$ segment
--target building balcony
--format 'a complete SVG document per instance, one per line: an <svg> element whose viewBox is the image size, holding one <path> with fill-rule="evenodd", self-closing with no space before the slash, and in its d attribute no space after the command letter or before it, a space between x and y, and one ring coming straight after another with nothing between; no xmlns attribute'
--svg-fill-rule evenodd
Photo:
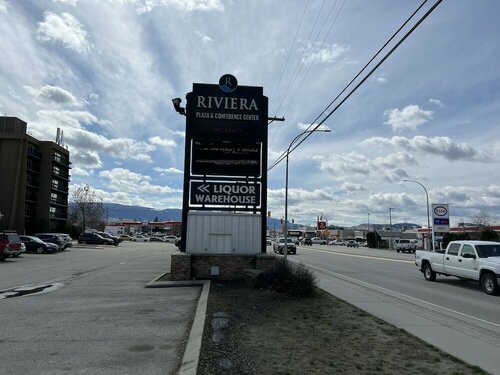
<svg viewBox="0 0 500 375"><path fill-rule="evenodd" d="M69 176L70 178L69 174L63 173L59 173L61 172L57 173L56 171L53 171L52 176L58 178L68 181L69 181Z"/></svg>
<svg viewBox="0 0 500 375"><path fill-rule="evenodd" d="M52 204L66 207L68 206L68 202L65 200L61 199L57 199L51 198L51 202Z"/></svg>
<svg viewBox="0 0 500 375"><path fill-rule="evenodd" d="M67 219L67 214L59 213L50 213L49 216L50 219L53 220L57 220L66 221Z"/></svg>
<svg viewBox="0 0 500 375"><path fill-rule="evenodd" d="M55 184L52 184L52 190L59 192L61 192L65 194L68 194L68 186L63 186Z"/></svg>
<svg viewBox="0 0 500 375"><path fill-rule="evenodd" d="M38 179L33 178L29 178L32 177L28 175L28 177L26 181L27 186L32 187L38 188L40 184Z"/></svg>
<svg viewBox="0 0 500 375"><path fill-rule="evenodd" d="M64 166L68 168L70 168L71 162L69 162L69 160L59 157L54 155L53 157L53 161Z"/></svg>
<svg viewBox="0 0 500 375"><path fill-rule="evenodd" d="M42 156L42 154L41 153L37 151L32 148L28 148L27 151L27 156L30 157L41 160Z"/></svg>

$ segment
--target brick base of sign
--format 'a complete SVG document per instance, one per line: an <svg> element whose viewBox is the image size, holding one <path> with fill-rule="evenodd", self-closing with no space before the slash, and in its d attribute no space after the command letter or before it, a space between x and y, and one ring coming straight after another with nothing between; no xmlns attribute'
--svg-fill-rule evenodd
<svg viewBox="0 0 500 375"><path fill-rule="evenodd" d="M214 254L191 254L181 253L171 255L171 272L170 276L171 280L209 279L214 278L221 280L230 280L245 279L244 269L253 269L265 271L273 267L276 260L274 255L264 253L255 255Z"/></svg>

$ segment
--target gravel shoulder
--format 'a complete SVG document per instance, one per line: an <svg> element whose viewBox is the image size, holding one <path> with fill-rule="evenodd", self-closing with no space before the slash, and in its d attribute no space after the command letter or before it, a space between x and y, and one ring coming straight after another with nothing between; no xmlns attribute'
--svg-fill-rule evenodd
<svg viewBox="0 0 500 375"><path fill-rule="evenodd" d="M313 298L293 298L247 287L244 282L213 282L210 293L198 372L199 375L229 374L400 374L488 374L479 368L465 363L433 347L408 333L366 313L347 303L319 289Z"/></svg>

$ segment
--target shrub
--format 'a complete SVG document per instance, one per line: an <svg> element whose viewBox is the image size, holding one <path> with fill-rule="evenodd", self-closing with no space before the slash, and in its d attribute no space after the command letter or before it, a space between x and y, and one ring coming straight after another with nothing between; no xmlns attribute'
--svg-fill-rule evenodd
<svg viewBox="0 0 500 375"><path fill-rule="evenodd" d="M307 267L302 264L292 264L282 259L279 259L273 268L266 272L262 273L259 277L255 286L258 288L268 289L274 292L284 294L295 297L309 297L313 295L317 284L316 277Z"/></svg>

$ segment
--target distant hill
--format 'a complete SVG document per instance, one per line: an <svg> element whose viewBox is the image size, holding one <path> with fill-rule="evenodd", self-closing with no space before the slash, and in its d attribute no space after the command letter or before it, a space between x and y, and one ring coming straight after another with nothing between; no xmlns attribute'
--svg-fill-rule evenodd
<svg viewBox="0 0 500 375"><path fill-rule="evenodd" d="M131 206L112 203L104 203L104 209L107 210L107 215L110 220L128 220L149 221L153 221L156 217L160 221L180 221L182 216L182 210L178 209L168 209L160 210L138 206Z"/></svg>
<svg viewBox="0 0 500 375"><path fill-rule="evenodd" d="M138 206L132 206L113 203L104 203L104 207L107 212L107 216L110 221L121 220L154 221L157 217L159 221L181 221L182 217L182 209L165 209L161 210ZM270 231L271 230L281 231L281 219L271 218L267 218L267 225ZM408 229L421 226L411 223L392 223L393 229ZM370 224L371 229L381 230L389 225L386 224ZM287 227L290 229L295 229L303 225L297 223L293 224L289 222ZM367 224L361 224L356 227L365 227L366 229Z"/></svg>

